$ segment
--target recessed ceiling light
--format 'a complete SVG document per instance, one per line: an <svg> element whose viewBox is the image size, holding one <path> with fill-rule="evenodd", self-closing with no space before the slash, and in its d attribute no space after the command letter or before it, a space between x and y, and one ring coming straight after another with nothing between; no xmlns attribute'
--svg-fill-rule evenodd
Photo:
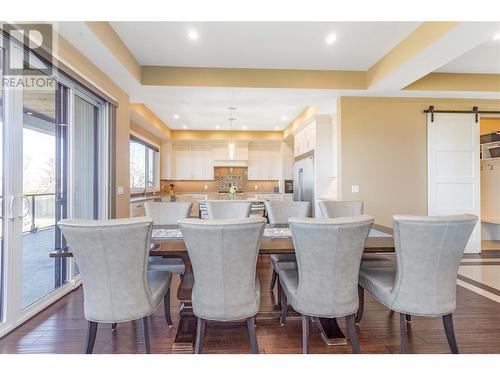
<svg viewBox="0 0 500 375"><path fill-rule="evenodd" d="M337 40L335 39L337 39L335 34L332 33L328 35L325 40L326 44L331 45Z"/></svg>
<svg viewBox="0 0 500 375"><path fill-rule="evenodd" d="M175 118L173 119L178 119L181 117L177 114L176 113L173 117Z"/></svg>
<svg viewBox="0 0 500 375"><path fill-rule="evenodd" d="M500 33L498 33L492 38L495 40L500 40Z"/></svg>
<svg viewBox="0 0 500 375"><path fill-rule="evenodd" d="M274 129L276 130L279 130L279 127L277 126L276 125Z"/></svg>
<svg viewBox="0 0 500 375"><path fill-rule="evenodd" d="M215 129L220 129L220 126L216 126Z"/></svg>
<svg viewBox="0 0 500 375"><path fill-rule="evenodd" d="M188 33L188 38L191 40L197 40L199 37L198 32L194 30L190 30Z"/></svg>
<svg viewBox="0 0 500 375"><path fill-rule="evenodd" d="M287 116L282 116L282 120L285 121L289 120L288 119Z"/></svg>
<svg viewBox="0 0 500 375"><path fill-rule="evenodd" d="M182 126L183 129L187 129L187 126L183 125L185 126Z"/></svg>

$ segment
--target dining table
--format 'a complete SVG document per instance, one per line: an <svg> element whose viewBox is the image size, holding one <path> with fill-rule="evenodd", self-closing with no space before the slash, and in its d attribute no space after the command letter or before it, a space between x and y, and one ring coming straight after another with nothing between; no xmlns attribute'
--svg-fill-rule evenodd
<svg viewBox="0 0 500 375"><path fill-rule="evenodd" d="M196 335L197 318L193 313L191 301L191 294L195 279L188 252L180 230L177 225L154 225L153 229L149 256L158 256L166 258L181 258L185 264L185 271L181 276L181 280L177 292L177 297L180 302L179 320L172 350L176 352L193 352ZM294 254L294 247L290 229L287 225L277 225L267 224L259 246L259 255L284 254ZM347 340L336 318L313 318L313 321L320 331L323 341L328 345L347 345ZM381 237L368 236L365 244L364 253L394 253L394 241L392 235L392 229L374 224L373 229L385 235ZM256 317L256 321L274 319L278 322L281 310L276 304L271 308L260 310ZM66 249L54 251L49 254L52 258L72 257L71 249ZM288 314L291 319L301 316L291 309Z"/></svg>

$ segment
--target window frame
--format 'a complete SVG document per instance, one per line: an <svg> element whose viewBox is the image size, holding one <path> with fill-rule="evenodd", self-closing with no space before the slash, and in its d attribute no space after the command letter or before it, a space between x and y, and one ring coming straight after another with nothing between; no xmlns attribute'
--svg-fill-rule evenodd
<svg viewBox="0 0 500 375"><path fill-rule="evenodd" d="M150 141L137 133L130 131L129 144L134 142L144 147L145 153L144 157L145 161L144 170L145 174L149 174L149 159L149 153L153 151L153 165L154 163L153 172L153 186L148 187L144 188L144 186L140 187L132 187L130 181L129 182L130 193L133 194L144 193L145 190L147 193L158 192L160 191L160 146ZM129 151L129 171L130 169L130 155L131 155Z"/></svg>

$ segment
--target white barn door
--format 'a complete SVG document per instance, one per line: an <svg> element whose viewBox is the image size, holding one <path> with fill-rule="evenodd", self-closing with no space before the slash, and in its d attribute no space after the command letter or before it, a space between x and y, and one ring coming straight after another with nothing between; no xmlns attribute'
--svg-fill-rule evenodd
<svg viewBox="0 0 500 375"><path fill-rule="evenodd" d="M434 121L431 121L431 114L427 114L428 146L428 215L450 215L468 213L480 216L480 159L479 122L475 122L475 114L434 113ZM481 252L480 220L479 220L467 245L466 252L477 253Z"/></svg>

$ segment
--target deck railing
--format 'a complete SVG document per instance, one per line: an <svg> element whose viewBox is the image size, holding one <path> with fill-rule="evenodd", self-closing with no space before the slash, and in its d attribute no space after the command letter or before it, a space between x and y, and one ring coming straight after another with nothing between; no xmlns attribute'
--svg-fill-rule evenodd
<svg viewBox="0 0 500 375"><path fill-rule="evenodd" d="M25 194L25 197L30 200L30 210L23 223L23 232L28 232L34 233L41 229L49 228L55 226L55 202L52 200L55 199L55 193L35 193L31 194Z"/></svg>

